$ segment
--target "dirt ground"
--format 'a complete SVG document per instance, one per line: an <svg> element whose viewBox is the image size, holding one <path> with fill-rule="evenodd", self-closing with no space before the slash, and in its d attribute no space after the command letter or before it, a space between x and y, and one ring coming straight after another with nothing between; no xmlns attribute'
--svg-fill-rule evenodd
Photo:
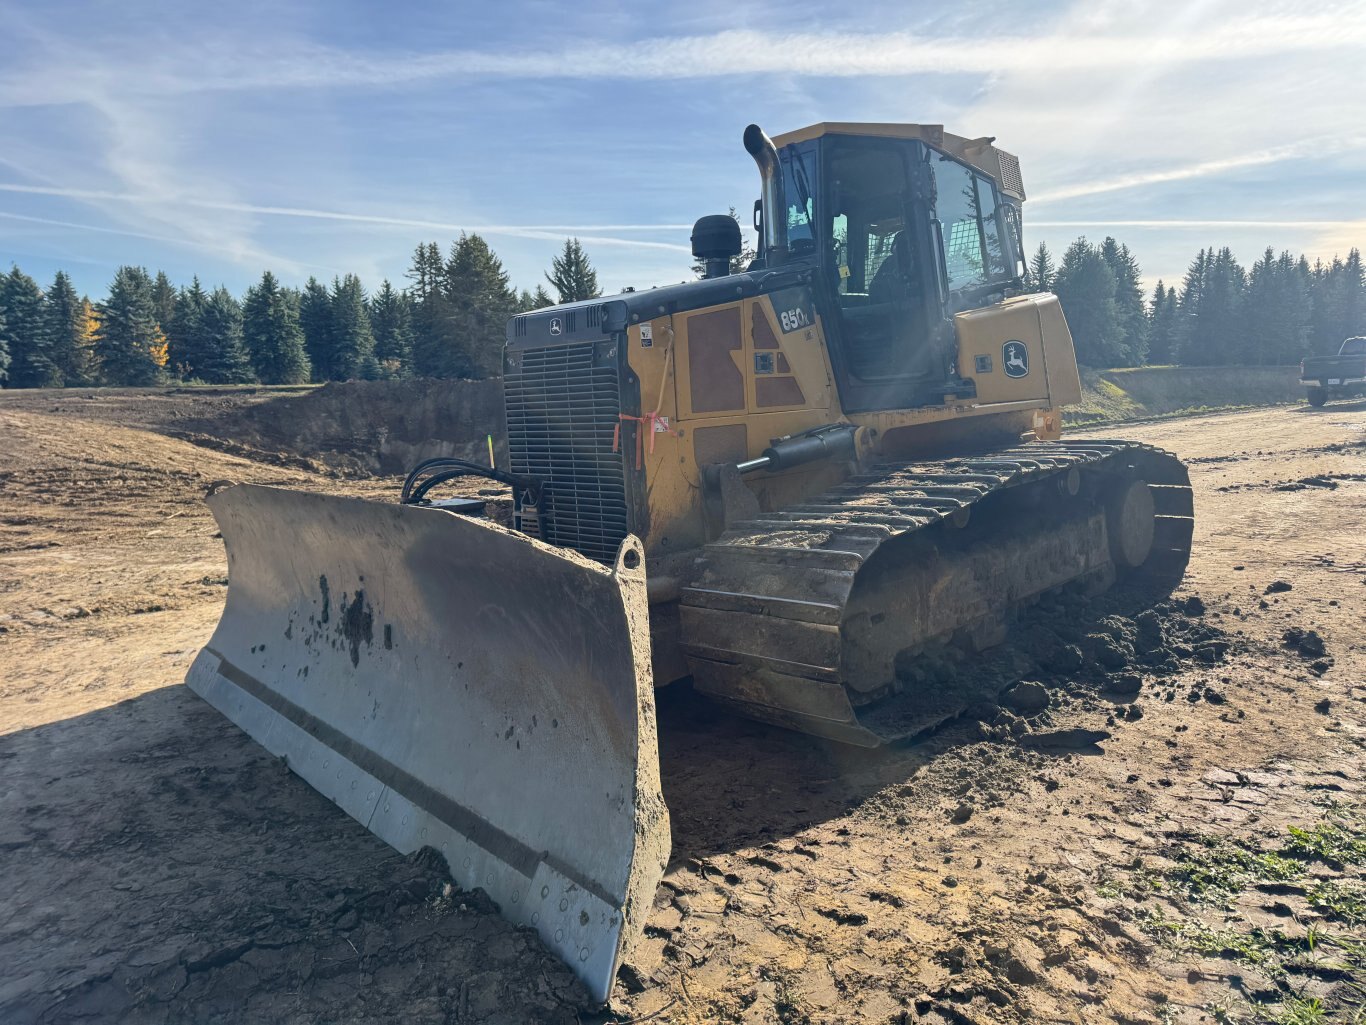
<svg viewBox="0 0 1366 1025"><path fill-rule="evenodd" d="M0 873L0 1022L950 1022L1362 1022L1366 993L1366 402L1259 410L1092 431L1160 444L1189 462L1198 507L1194 557L1183 588L1153 614L1116 618L1109 603L1047 602L979 672L1036 682L911 748L859 753L734 718L673 687L660 700L662 770L673 823L673 858L638 950L605 1012L586 1007L582 989L533 936L501 922L481 895L455 889L441 865L398 856L288 772L180 684L191 658L213 629L225 595L225 560L202 494L219 478L391 496L395 480L345 476L293 455L175 438L176 423L222 416L210 403L267 401L267 397L150 393L0 393Z"/></svg>

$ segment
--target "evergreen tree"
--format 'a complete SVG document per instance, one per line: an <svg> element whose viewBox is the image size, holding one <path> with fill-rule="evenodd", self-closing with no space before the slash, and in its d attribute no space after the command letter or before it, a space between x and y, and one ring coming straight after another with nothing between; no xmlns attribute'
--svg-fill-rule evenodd
<svg viewBox="0 0 1366 1025"><path fill-rule="evenodd" d="M445 265L438 243L418 244L407 276L412 282L411 296L413 331L413 369L417 375L430 377L447 376L457 344L453 335L454 323L445 288Z"/></svg>
<svg viewBox="0 0 1366 1025"><path fill-rule="evenodd" d="M174 374L183 379L197 378L204 379L202 372L210 359L210 347L203 331L202 317L207 295L196 275L189 288L182 288L176 298L175 311L171 319L172 327L168 335L168 364Z"/></svg>
<svg viewBox="0 0 1366 1025"><path fill-rule="evenodd" d="M335 380L374 379L378 374L374 353L375 343L364 289L358 277L348 273L341 280L335 279L331 296L332 347L330 355L330 378Z"/></svg>
<svg viewBox="0 0 1366 1025"><path fill-rule="evenodd" d="M500 261L479 234L463 234L454 245L445 269L445 297L450 310L455 345L447 351L445 364L437 366L434 376L496 377L501 375L507 322L514 312L517 297L510 287Z"/></svg>
<svg viewBox="0 0 1366 1025"><path fill-rule="evenodd" d="M1148 362L1154 365L1166 365L1174 362L1177 350L1178 315L1176 289L1167 290L1160 279L1155 288L1148 316Z"/></svg>
<svg viewBox="0 0 1366 1025"><path fill-rule="evenodd" d="M8 385L17 388L41 388L60 387L63 382L62 369L55 357L41 290L33 279L19 270L18 266L12 266L11 272L0 280L0 315L4 316L7 326L11 362Z"/></svg>
<svg viewBox="0 0 1366 1025"><path fill-rule="evenodd" d="M413 332L411 303L408 293L395 290L386 278L370 304L370 318L374 339L374 355L380 377L387 379L399 379L411 376L412 369Z"/></svg>
<svg viewBox="0 0 1366 1025"><path fill-rule="evenodd" d="M1067 250L1053 281L1053 291L1058 295L1073 337L1078 361L1090 367L1111 367L1125 364L1130 356L1115 303L1116 277L1098 248L1080 237Z"/></svg>
<svg viewBox="0 0 1366 1025"><path fill-rule="evenodd" d="M1366 334L1366 275L1359 249L1353 248L1343 264L1337 288L1337 308L1339 337L1326 348L1335 354L1343 338Z"/></svg>
<svg viewBox="0 0 1366 1025"><path fill-rule="evenodd" d="M1337 300L1336 291L1342 272L1342 261L1334 256L1333 264L1326 266L1321 259L1315 261L1310 277L1311 317L1311 349L1318 355L1336 351L1337 342L1332 341L1338 334Z"/></svg>
<svg viewBox="0 0 1366 1025"><path fill-rule="evenodd" d="M243 320L241 306L226 288L219 287L206 297L199 314L203 352L202 363L196 375L204 381L215 384L231 384L252 383L257 380L243 335Z"/></svg>
<svg viewBox="0 0 1366 1025"><path fill-rule="evenodd" d="M79 297L65 272L58 271L51 286L44 295L44 313L51 358L60 374L64 385L85 383L87 373L86 362L87 351L85 302Z"/></svg>
<svg viewBox="0 0 1366 1025"><path fill-rule="evenodd" d="M143 268L124 266L119 268L111 285L108 297L98 308L98 325L95 337L95 350L104 383L119 386L145 387L160 383L168 356L165 337L157 320L151 279Z"/></svg>
<svg viewBox="0 0 1366 1025"><path fill-rule="evenodd" d="M333 334L333 301L328 289L311 276L302 291L299 306L299 318L312 371L313 379L319 381L338 379L334 366L333 353L336 344Z"/></svg>
<svg viewBox="0 0 1366 1025"><path fill-rule="evenodd" d="M1113 273L1115 280L1115 305L1117 322L1126 351L1121 365L1134 366L1146 363L1148 345L1147 334L1147 312L1145 307L1139 266L1126 245L1121 245L1112 237L1106 237L1100 248L1101 255Z"/></svg>
<svg viewBox="0 0 1366 1025"><path fill-rule="evenodd" d="M178 296L177 291L164 272L158 271L152 284L152 296L155 309L155 315L163 334L169 339L173 333L176 304Z"/></svg>
<svg viewBox="0 0 1366 1025"><path fill-rule="evenodd" d="M256 375L264 384L300 384L310 380L310 366L299 321L297 302L288 289L282 289L271 271L265 271L259 284L248 289L243 305L243 333Z"/></svg>
<svg viewBox="0 0 1366 1025"><path fill-rule="evenodd" d="M1242 362L1255 365L1284 365L1296 362L1306 354L1311 323L1309 285L1293 257L1286 251L1278 258L1269 246L1249 272L1245 298L1242 309L1243 325Z"/></svg>
<svg viewBox="0 0 1366 1025"><path fill-rule="evenodd" d="M1052 288L1056 271L1053 262L1051 253L1045 243L1040 242L1029 264L1027 274L1028 285L1031 291L1038 292L1048 292Z"/></svg>
<svg viewBox="0 0 1366 1025"><path fill-rule="evenodd" d="M586 253L577 238L566 239L561 255L552 259L552 270L546 276L548 282L557 290L561 304L600 297L601 292L598 286L597 276Z"/></svg>
<svg viewBox="0 0 1366 1025"><path fill-rule="evenodd" d="M1181 298L1182 325L1181 362L1190 365L1238 365L1244 357L1242 309L1247 276L1227 246L1217 252L1203 250L1188 274Z"/></svg>
<svg viewBox="0 0 1366 1025"><path fill-rule="evenodd" d="M555 305L555 301L541 284L537 286L534 292L523 289L518 297L515 308L515 313L520 314Z"/></svg>
<svg viewBox="0 0 1366 1025"><path fill-rule="evenodd" d="M1195 362L1196 355L1192 339L1193 327L1200 310L1210 271L1212 251L1202 248L1189 267L1183 281L1178 300L1178 322L1174 354L1180 364Z"/></svg>

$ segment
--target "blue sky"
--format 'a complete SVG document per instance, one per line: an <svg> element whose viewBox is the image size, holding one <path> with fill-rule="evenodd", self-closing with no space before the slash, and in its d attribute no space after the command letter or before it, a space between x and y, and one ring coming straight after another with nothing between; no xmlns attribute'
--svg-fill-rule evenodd
<svg viewBox="0 0 1366 1025"><path fill-rule="evenodd" d="M1135 250L1148 283L1178 277L1200 246L1229 244L1249 264L1267 244L1326 258L1366 244L1366 7L1361 3L1125 2L763 3L612 4L531 2L273 3L192 4L128 0L116 5L0 0L0 268L14 261L45 285L60 267L96 299L119 264L133 263L241 291L268 266L289 283L354 271L373 289L384 276L399 284L418 240L450 241L462 229L484 233L519 287L534 287L567 234L582 238L609 292L688 278L688 226L701 214L751 206L758 180L739 138L749 120L775 134L821 120L921 121L970 137L990 135L1023 160L1027 245L1046 241L1058 256L1073 237L1113 234Z"/></svg>

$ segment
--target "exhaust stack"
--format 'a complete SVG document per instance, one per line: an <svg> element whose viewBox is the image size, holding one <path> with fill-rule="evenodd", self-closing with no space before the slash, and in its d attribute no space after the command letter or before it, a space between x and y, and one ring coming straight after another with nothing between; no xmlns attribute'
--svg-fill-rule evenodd
<svg viewBox="0 0 1366 1025"><path fill-rule="evenodd" d="M755 161L761 176L762 222L765 266L773 267L783 262L787 254L786 207L783 178L775 145L757 124L749 124L743 135L744 146Z"/></svg>

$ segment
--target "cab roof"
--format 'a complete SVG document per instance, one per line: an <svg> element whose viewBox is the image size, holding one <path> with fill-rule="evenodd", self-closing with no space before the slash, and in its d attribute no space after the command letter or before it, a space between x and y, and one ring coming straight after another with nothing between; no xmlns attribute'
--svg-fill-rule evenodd
<svg viewBox="0 0 1366 1025"><path fill-rule="evenodd" d="M919 140L990 175L1005 193L1023 202L1025 196L1018 158L994 146L994 136L971 139L945 132L943 125L933 124L844 122L822 122L773 137L774 144L780 148L830 135Z"/></svg>

